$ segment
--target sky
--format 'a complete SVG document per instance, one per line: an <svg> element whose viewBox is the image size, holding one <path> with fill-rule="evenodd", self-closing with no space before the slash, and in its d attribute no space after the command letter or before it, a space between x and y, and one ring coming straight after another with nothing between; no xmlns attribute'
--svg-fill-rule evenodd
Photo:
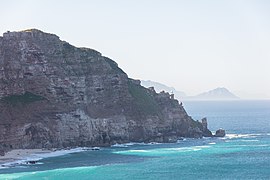
<svg viewBox="0 0 270 180"><path fill-rule="evenodd" d="M265 0L161 0L58 0L0 0L1 7L0 14L0 35L7 31L17 31L32 28L36 28L46 32L57 34L60 38L78 47L87 47L95 49L114 60L131 78L156 81L171 86L190 95L195 95L219 87L225 87L235 94L242 98L253 99L270 99L270 1Z"/></svg>

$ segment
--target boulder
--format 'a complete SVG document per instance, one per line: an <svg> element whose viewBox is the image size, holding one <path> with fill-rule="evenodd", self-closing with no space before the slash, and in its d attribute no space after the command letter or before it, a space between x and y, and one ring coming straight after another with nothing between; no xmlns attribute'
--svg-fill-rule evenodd
<svg viewBox="0 0 270 180"><path fill-rule="evenodd" d="M217 130L215 134L215 137L224 137L226 135L225 130L220 128L220 129Z"/></svg>
<svg viewBox="0 0 270 180"><path fill-rule="evenodd" d="M32 161L27 161L26 164L36 164L38 162L34 160L30 160Z"/></svg>

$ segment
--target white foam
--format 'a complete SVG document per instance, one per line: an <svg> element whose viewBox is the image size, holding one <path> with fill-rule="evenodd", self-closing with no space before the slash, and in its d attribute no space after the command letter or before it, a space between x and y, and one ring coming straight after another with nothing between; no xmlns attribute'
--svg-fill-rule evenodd
<svg viewBox="0 0 270 180"><path fill-rule="evenodd" d="M205 148L209 148L212 146L207 146L203 145L205 146L199 146L185 147L169 148L165 148L149 149L147 150L135 149L123 151L118 151L113 153L122 154L122 153L124 154L128 153L135 154L149 155L153 156L158 155L164 155L174 153L186 152L193 151L199 151Z"/></svg>
<svg viewBox="0 0 270 180"><path fill-rule="evenodd" d="M212 145L217 144L215 142L211 142L208 144Z"/></svg>
<svg viewBox="0 0 270 180"><path fill-rule="evenodd" d="M132 142L128 143L122 144L127 146L140 145L146 145L146 143L141 143L136 142Z"/></svg>
<svg viewBox="0 0 270 180"><path fill-rule="evenodd" d="M128 145L122 144L113 144L115 145L111 145L111 147L121 147L125 148L129 146Z"/></svg>
<svg viewBox="0 0 270 180"><path fill-rule="evenodd" d="M240 141L247 142L256 142L260 140L242 140Z"/></svg>
<svg viewBox="0 0 270 180"><path fill-rule="evenodd" d="M4 169L9 167L3 166L1 164L0 169Z"/></svg>
<svg viewBox="0 0 270 180"><path fill-rule="evenodd" d="M155 145L160 144L162 143L154 142L149 142L151 143L147 143L147 145Z"/></svg>
<svg viewBox="0 0 270 180"><path fill-rule="evenodd" d="M240 147L269 147L270 145L268 144L260 144L258 145L233 145L231 146Z"/></svg>
<svg viewBox="0 0 270 180"><path fill-rule="evenodd" d="M210 146L203 145L205 146L197 146L187 147L173 148L172 148L165 149L170 151L172 150L173 151L180 151L184 152L189 151L197 151L201 150L205 148L210 148Z"/></svg>
<svg viewBox="0 0 270 180"><path fill-rule="evenodd" d="M223 138L220 139L227 139L242 138L253 138L261 135L263 134L225 134L227 135Z"/></svg>
<svg viewBox="0 0 270 180"><path fill-rule="evenodd" d="M161 144L163 143L154 142L146 143L132 142L128 142L130 143L119 144L117 143L113 145L110 146L113 147L127 147L137 145L154 145Z"/></svg>

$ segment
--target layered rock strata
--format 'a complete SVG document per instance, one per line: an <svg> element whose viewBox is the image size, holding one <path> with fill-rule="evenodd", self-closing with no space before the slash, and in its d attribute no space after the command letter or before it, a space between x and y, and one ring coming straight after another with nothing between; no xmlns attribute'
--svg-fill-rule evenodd
<svg viewBox="0 0 270 180"><path fill-rule="evenodd" d="M4 33L0 40L0 150L19 148L56 148L82 146L101 146L132 141L145 142L155 141L162 142L169 142L181 137L199 137L212 135L202 123L195 121L187 114L182 105L166 92L157 93L152 89L146 89L140 85L140 81L131 79L127 75L115 62L92 49L75 47L64 41L60 40L58 36L34 29L24 31Z"/></svg>

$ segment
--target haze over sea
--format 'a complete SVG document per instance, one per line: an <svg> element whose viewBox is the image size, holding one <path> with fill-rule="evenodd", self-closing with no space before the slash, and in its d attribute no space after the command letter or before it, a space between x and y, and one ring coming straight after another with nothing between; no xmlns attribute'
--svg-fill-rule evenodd
<svg viewBox="0 0 270 180"><path fill-rule="evenodd" d="M23 164L10 168L4 168L0 169L0 179L88 179L176 179L270 179L270 100L262 101L211 101L183 102L184 106L188 113L195 119L208 118L209 130L216 130L221 127L226 130L227 136L223 138L185 139L177 143L165 144L141 144L131 143L123 145L116 145L109 148L103 148L99 151L85 151L81 148L77 152L56 157L44 158L34 165L27 165Z"/></svg>

